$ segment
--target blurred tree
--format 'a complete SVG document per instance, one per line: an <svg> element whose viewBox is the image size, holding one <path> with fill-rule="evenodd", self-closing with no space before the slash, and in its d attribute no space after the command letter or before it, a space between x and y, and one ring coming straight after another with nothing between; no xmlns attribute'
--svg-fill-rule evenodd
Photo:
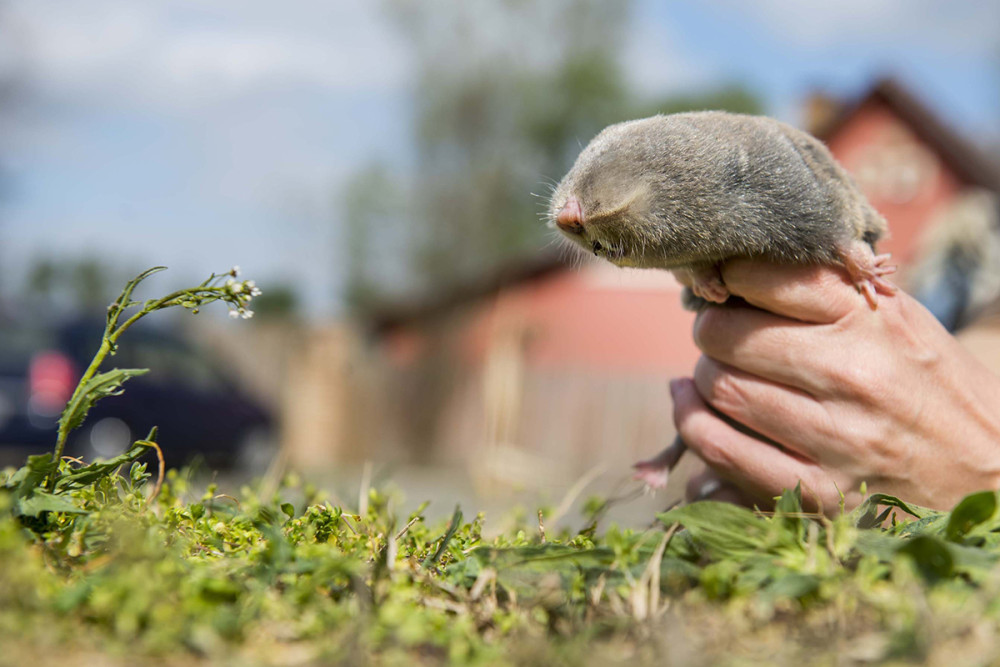
<svg viewBox="0 0 1000 667"><path fill-rule="evenodd" d="M294 319L298 312L299 302L298 292L293 285L283 284L269 284L260 296L254 298L251 307L257 316L273 321L278 319L285 320Z"/></svg>
<svg viewBox="0 0 1000 667"><path fill-rule="evenodd" d="M58 260L48 256L34 258L26 270L23 291L40 308L77 310L87 312L102 312L113 296L111 291L125 273L116 267L110 267L96 257L83 257L71 260Z"/></svg>
<svg viewBox="0 0 1000 667"><path fill-rule="evenodd" d="M471 280L509 258L535 251L544 245L549 232L539 221L551 186L568 168L583 145L608 123L664 112L707 107L759 113L760 105L748 91L737 87L655 102L640 100L630 91L620 59L631 3L617 0L509 0L497 3L427 3L414 0L385 0L388 9L407 38L416 64L414 138L416 169L407 190L398 186L384 168L368 167L349 184L345 201L348 302L357 310L403 290L397 288L431 290Z"/></svg>
<svg viewBox="0 0 1000 667"><path fill-rule="evenodd" d="M405 255L404 248L408 242L407 228L395 223L402 219L405 212L399 185L383 164L371 164L350 179L342 194L345 226L344 262L347 274L344 298L348 309L353 312L362 312L378 303L383 295L383 281L391 280L394 265L401 277L405 270L402 259Z"/></svg>
<svg viewBox="0 0 1000 667"><path fill-rule="evenodd" d="M87 311L103 309L110 301L109 296L112 284L116 282L109 271L101 261L94 257L84 257L68 265L66 286L76 304Z"/></svg>
<svg viewBox="0 0 1000 667"><path fill-rule="evenodd" d="M57 264L48 256L35 259L28 269L26 278L25 291L26 295L48 307L52 306L53 295L56 289L59 279L59 272Z"/></svg>
<svg viewBox="0 0 1000 667"><path fill-rule="evenodd" d="M418 168L413 213L418 219L413 269L433 287L466 280L518 253L540 246L546 230L538 222L539 203L525 195L539 189L539 184L564 170L579 140L586 140L604 124L626 117L629 100L618 60L630 3L599 0L513 0L499 4L457 3L437 5L429 12L424 3L400 0L391 3L417 57L416 135Z"/></svg>
<svg viewBox="0 0 1000 667"><path fill-rule="evenodd" d="M758 96L740 84L731 84L694 94L672 95L657 101L640 103L636 109L636 117L653 115L658 113L667 114L698 110L722 110L736 113L755 114L765 114L764 105Z"/></svg>

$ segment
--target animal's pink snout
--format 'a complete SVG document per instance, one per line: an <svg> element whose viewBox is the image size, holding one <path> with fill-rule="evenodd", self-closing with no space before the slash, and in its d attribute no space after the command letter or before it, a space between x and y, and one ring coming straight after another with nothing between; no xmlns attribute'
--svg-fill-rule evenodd
<svg viewBox="0 0 1000 667"><path fill-rule="evenodd" d="M570 197L556 216L556 225L563 231L568 233L580 235L584 232L583 222L584 220L583 211L578 200L574 197Z"/></svg>

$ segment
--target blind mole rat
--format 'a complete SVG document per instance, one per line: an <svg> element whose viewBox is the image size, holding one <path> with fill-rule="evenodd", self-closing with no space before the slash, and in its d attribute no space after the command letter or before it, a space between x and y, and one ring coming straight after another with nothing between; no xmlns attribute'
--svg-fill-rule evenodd
<svg viewBox="0 0 1000 667"><path fill-rule="evenodd" d="M887 224L821 142L804 132L770 118L709 111L656 116L608 126L589 143L552 194L548 211L549 222L571 243L621 266L669 269L685 286L685 307L698 309L708 302L723 303L729 295L718 267L726 260L739 257L758 258L774 262L842 265L871 308L877 309L877 293L892 294L896 288L882 277L896 270L888 263L889 255L875 255L874 244L887 232ZM636 464L638 478L655 487L665 486L668 473L684 449L679 439L655 458Z"/></svg>

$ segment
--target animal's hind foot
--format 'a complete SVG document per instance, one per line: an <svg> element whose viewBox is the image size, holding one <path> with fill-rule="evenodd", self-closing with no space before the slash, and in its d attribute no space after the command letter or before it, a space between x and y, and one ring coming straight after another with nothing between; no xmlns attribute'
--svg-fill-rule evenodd
<svg viewBox="0 0 1000 667"><path fill-rule="evenodd" d="M854 241L846 248L839 249L840 258L848 272L855 286L864 297L874 311L878 306L878 293L889 296L896 293L897 287L882 277L896 272L897 266L888 263L891 258L890 254L875 255L866 243L859 241Z"/></svg>
<svg viewBox="0 0 1000 667"><path fill-rule="evenodd" d="M691 267L680 269L673 269L672 272L681 283L689 288L695 297L704 301L723 304L731 295L722 278L718 265L711 264L703 266Z"/></svg>
<svg viewBox="0 0 1000 667"><path fill-rule="evenodd" d="M666 488L669 476L670 469L666 467L657 465L649 461L642 461L633 465L634 472L633 479L642 482L651 489L656 490L660 490Z"/></svg>
<svg viewBox="0 0 1000 667"><path fill-rule="evenodd" d="M686 447L678 435L670 445L653 457L633 464L634 473L632 479L643 482L650 488L656 490L666 488L669 477L669 472L676 466Z"/></svg>

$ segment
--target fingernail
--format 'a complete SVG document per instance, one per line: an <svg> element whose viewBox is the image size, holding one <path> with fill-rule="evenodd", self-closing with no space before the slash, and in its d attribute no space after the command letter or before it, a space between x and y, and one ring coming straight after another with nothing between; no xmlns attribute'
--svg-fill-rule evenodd
<svg viewBox="0 0 1000 667"><path fill-rule="evenodd" d="M669 389L672 399L676 400L677 390L678 392L680 382L680 378L674 378L669 381Z"/></svg>

